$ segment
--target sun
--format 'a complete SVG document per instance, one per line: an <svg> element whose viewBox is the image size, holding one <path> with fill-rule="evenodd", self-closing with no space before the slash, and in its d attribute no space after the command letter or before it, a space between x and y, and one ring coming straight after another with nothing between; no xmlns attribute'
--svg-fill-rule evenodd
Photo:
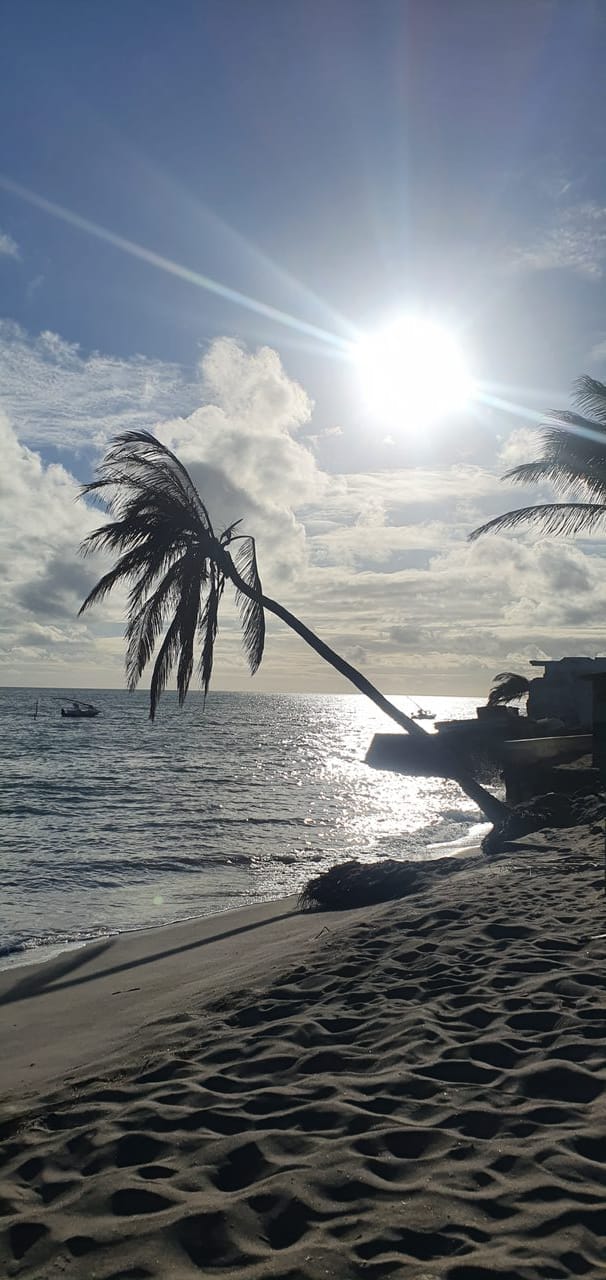
<svg viewBox="0 0 606 1280"><path fill-rule="evenodd" d="M399 318L384 329L365 337L354 347L353 356L364 396L371 410L395 425L418 428L465 408L473 399L474 385L462 351L453 335L431 320L421 317L408 316Z"/></svg>

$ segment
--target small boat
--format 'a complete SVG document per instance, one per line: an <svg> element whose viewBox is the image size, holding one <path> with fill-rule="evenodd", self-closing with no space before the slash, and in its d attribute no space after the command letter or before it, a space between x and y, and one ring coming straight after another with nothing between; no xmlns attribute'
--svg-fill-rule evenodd
<svg viewBox="0 0 606 1280"><path fill-rule="evenodd" d="M61 708L61 717L66 718L94 718L100 714L100 710L91 704L75 700L72 700L68 706Z"/></svg>
<svg viewBox="0 0 606 1280"><path fill-rule="evenodd" d="M417 710L411 713L411 719L418 720L435 720L437 714L425 708L424 708L415 702ZM410 700L414 702L411 698Z"/></svg>

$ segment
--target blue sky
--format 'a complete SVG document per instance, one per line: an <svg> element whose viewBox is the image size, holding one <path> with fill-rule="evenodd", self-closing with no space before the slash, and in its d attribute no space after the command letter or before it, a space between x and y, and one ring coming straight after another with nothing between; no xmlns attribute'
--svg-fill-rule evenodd
<svg viewBox="0 0 606 1280"><path fill-rule="evenodd" d="M265 531L267 565L286 599L390 687L481 689L494 669L578 642L579 651L597 651L602 623L593 582L602 545L562 546L553 554L581 558L586 589L593 597L592 623L576 636L565 616L555 616L545 544L506 542L470 552L464 538L474 523L516 501L495 484L505 462L528 456L534 413L567 400L571 381L583 371L606 377L606 175L603 137L606 12L601 1L380 0L212 0L89 5L72 0L25 0L4 5L0 109L9 126L0 139L0 402L22 468L27 447L40 456L38 511L57 478L47 465L61 462L66 489L88 473L109 434L134 421L163 425L199 474L217 473L221 440L230 440L229 475L244 455L257 459L231 496ZM422 432L407 423L394 430L364 401L342 343L398 312L430 314L459 335L484 390L521 406L519 415L502 413L485 401ZM112 685L120 682L119 615L82 624L73 617L80 577L66 550L79 531L80 516L50 545L48 531L3 599L5 681L63 684L70 669ZM498 567L498 557L518 571L518 599L532 602L533 628L512 591L495 618L459 587ZM325 677L280 636L262 674L268 687L325 687ZM264 433L285 446L293 468L291 488L272 479ZM287 574L270 532L272 515L294 536L294 570ZM178 266L177 274L118 248L113 236ZM241 675L228 629L223 684L238 685ZM477 646L459 659L472 610ZM52 606L62 566L71 585ZM212 414L223 414L210 445L205 431ZM203 276L226 288L228 297L201 286ZM298 492L296 478L301 467L309 482ZM73 220L97 224L103 239ZM56 217L39 199L67 211ZM211 352L211 377L199 364ZM224 340L240 343L241 360Z"/></svg>

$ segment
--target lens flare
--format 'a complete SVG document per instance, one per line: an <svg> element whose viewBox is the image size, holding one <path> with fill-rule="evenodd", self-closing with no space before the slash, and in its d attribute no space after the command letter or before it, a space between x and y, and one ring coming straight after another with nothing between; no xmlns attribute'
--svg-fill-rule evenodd
<svg viewBox="0 0 606 1280"><path fill-rule="evenodd" d="M370 410L395 424L414 429L465 408L474 397L474 385L461 350L453 335L432 321L421 317L410 316L400 318L384 329L362 339L354 348L353 355L363 393Z"/></svg>

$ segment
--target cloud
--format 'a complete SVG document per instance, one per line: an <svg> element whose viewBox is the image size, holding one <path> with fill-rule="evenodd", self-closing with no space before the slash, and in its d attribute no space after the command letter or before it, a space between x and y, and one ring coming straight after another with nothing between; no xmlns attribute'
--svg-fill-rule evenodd
<svg viewBox="0 0 606 1280"><path fill-rule="evenodd" d="M76 450L85 445L101 446L111 435L126 429L153 428L158 421L177 412L187 412L200 401L200 389L196 371L187 374L181 366L137 356L125 359L93 353L85 355L77 344L68 343L49 330L33 338L12 321L0 321L0 405L16 427L20 439L34 445L50 445Z"/></svg>
<svg viewBox="0 0 606 1280"><path fill-rule="evenodd" d="M373 565L393 568L399 557L406 557L407 553L430 551L443 547L448 538L455 537L457 532L443 522L433 521L390 526L360 523L352 527L335 528L315 536L312 543L314 562L322 564L351 565L367 568Z"/></svg>
<svg viewBox="0 0 606 1280"><path fill-rule="evenodd" d="M498 463L508 470L522 464L536 459L541 453L540 435L536 428L528 427L522 427L514 430L500 445L497 456Z"/></svg>
<svg viewBox="0 0 606 1280"><path fill-rule="evenodd" d="M0 230L0 256L5 256L16 260L20 260L20 251L17 243L12 236Z"/></svg>
<svg viewBox="0 0 606 1280"><path fill-rule="evenodd" d="M303 503L322 499L332 483L318 467L311 449L295 437L311 417L312 405L303 388L287 376L275 351L265 347L252 354L226 338L213 343L194 371L138 356L125 360L94 353L90 355L48 330L34 339L14 323L0 321L0 403L17 426L20 439L31 445L51 445L75 451L86 445L101 451L108 438L124 430L149 428L179 453L195 478L221 528L241 517L258 537L268 577L281 581L303 567L306 558L304 530L294 511Z"/></svg>
<svg viewBox="0 0 606 1280"><path fill-rule="evenodd" d="M406 504L410 509L426 502L458 501L471 497L477 499L495 494L499 489L498 477L486 469L477 465L456 464L451 466L439 468L412 467L407 469L396 468L383 472L346 474L343 478L342 498L335 497L335 508L340 515L346 514L347 505L358 513L371 502L379 502L391 510L400 509Z"/></svg>
<svg viewBox="0 0 606 1280"><path fill-rule="evenodd" d="M306 569L305 529L296 512L306 503L320 500L331 491L331 478L319 469L312 451L296 435L311 416L312 404L303 389L287 376L276 353L265 347L251 354L229 339L215 341L200 365L202 396L208 401L185 418L173 419L158 426L157 434L185 462L207 505L214 524L221 529L239 518L243 520L242 531L253 533L257 539L261 569L270 580L282 581Z"/></svg>
<svg viewBox="0 0 606 1280"><path fill-rule="evenodd" d="M15 589L15 600L33 614L53 619L66 618L73 619L81 604L93 585L97 575L90 564L73 559L71 545L66 558L65 548L51 554L41 567L41 571Z"/></svg>
<svg viewBox="0 0 606 1280"><path fill-rule="evenodd" d="M307 547L304 527L295 514L300 501L320 498L330 489L331 479L319 470L313 454L296 435L311 416L311 402L298 384L287 377L276 354L267 348L250 354L228 340L215 343L201 362L197 383L198 408L184 418L172 418L157 425L157 433L179 452L200 488L219 529L242 517L246 528L256 536L264 583L277 585L294 577L303 580L307 571ZM119 683L124 646L113 637L116 622L123 622L125 599L119 594L81 621L76 617L80 603L106 564L80 560L77 547L87 532L100 522L99 512L74 501L79 485L64 466L45 465L39 453L21 442L5 417L0 420L0 447L4 464L0 480L0 564L3 568L0 603L5 671L21 670L37 684L41 670L60 666L61 656L71 672L76 641L81 662L87 661L92 673L111 672L109 683ZM53 335L43 335L33 355L51 361L57 386L57 401L68 398L62 382L86 390L86 376L80 351ZM228 607L223 621L221 645L222 656L244 668L234 614ZM99 385L93 375L95 395Z"/></svg>
<svg viewBox="0 0 606 1280"><path fill-rule="evenodd" d="M26 298L30 301L42 286L45 281L45 277L43 274L39 274L32 278L28 283L25 290Z"/></svg>
<svg viewBox="0 0 606 1280"><path fill-rule="evenodd" d="M388 630L387 635L389 639L399 650L403 649L408 650L418 650L420 646L425 645L431 633L427 628L420 625L400 625L392 625Z"/></svg>
<svg viewBox="0 0 606 1280"><path fill-rule="evenodd" d="M606 337L595 344L590 350L586 358L588 363L592 365L601 366L606 362Z"/></svg>
<svg viewBox="0 0 606 1280"><path fill-rule="evenodd" d="M504 537L487 538L475 544L446 541L425 567L385 573L373 568L358 573L346 565L318 569L306 602L306 619L336 647L355 636L367 653L365 671L385 689L442 689L453 692L481 688L496 671L526 663L532 658L601 649L606 618L606 568L602 555L589 554L582 546L555 540L522 541ZM288 601L296 611L299 600Z"/></svg>
<svg viewBox="0 0 606 1280"><path fill-rule="evenodd" d="M312 408L311 401L301 386L287 376L276 351L268 347L261 348L255 353L250 353L233 340L224 338L214 341L201 362L203 388L209 401L218 405L230 422L236 424L248 423L260 434L292 431L297 429L310 419Z"/></svg>
<svg viewBox="0 0 606 1280"><path fill-rule="evenodd" d="M431 577L426 589L443 595L460 600L460 608L472 611L477 624L524 625L530 638L534 629L545 628L547 623L557 629L569 625L567 616L571 605L585 607L591 600L596 626L603 626L606 619L606 577L602 555L587 554L579 544L544 538L524 540L496 536L452 548L435 557L431 564Z"/></svg>
<svg viewBox="0 0 606 1280"><path fill-rule="evenodd" d="M606 617L606 574L599 546L535 537L494 537L467 544L469 529L503 508L503 489L496 473L466 465L333 475L323 471L309 442L313 407L304 389L287 375L276 353L267 347L250 353L227 338L215 342L192 373L159 362L88 356L52 333L30 340L20 329L0 329L0 356L14 360L12 390L21 385L20 441L7 419L0 418L0 660L5 683L122 684L124 596L118 595L79 620L77 607L104 565L81 560L76 548L100 515L74 500L78 484L66 466L47 465L27 440L31 431L76 451L83 442L143 422L142 413L191 470L219 530L239 517L257 540L264 587L385 689L463 691L485 687L496 671L520 665L531 657L602 648ZM253 688L345 688L328 668L279 622L270 619L266 658ZM250 687L234 610L228 605L218 641L215 687ZM517 430L502 445L501 465L527 457L531 436Z"/></svg>
<svg viewBox="0 0 606 1280"><path fill-rule="evenodd" d="M518 246L512 253L512 264L525 270L539 271L569 269L589 278L598 279L603 276L606 263L606 207L592 201L567 206L559 211L550 225L546 225L533 242L525 246Z"/></svg>
<svg viewBox="0 0 606 1280"><path fill-rule="evenodd" d="M84 594L97 576L98 565L81 563L78 553L78 545L94 523L91 511L75 501L79 485L66 469L56 464L45 466L38 454L20 443L7 419L0 414L0 453L3 465L0 474L0 665L4 679L19 678L25 683L38 684L51 667L60 669L64 679L75 659L75 647L81 660L94 669L96 643L86 623L77 620L77 611Z"/></svg>

